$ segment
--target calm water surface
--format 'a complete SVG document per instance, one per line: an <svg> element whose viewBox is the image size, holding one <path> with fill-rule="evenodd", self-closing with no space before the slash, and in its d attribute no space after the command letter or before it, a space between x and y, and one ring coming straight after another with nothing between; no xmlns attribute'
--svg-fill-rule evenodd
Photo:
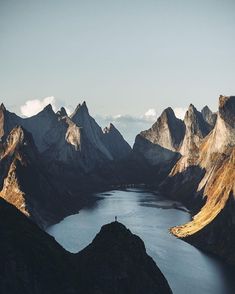
<svg viewBox="0 0 235 294"><path fill-rule="evenodd" d="M140 189L129 189L124 191L116 190L105 193L97 194L99 201L90 207L82 209L78 214L67 217L64 220L48 229L48 233L54 236L59 243L66 249L71 252L76 252L81 250L91 242L99 230L101 226L114 220L115 215L118 215L118 220L124 224L134 233L140 236L145 243L148 253L156 262L159 267L166 277L172 289L175 294L235 294L235 271L213 257L207 255L190 245L180 240L169 234L168 230L171 226L182 224L190 219L190 215L185 211L173 208L173 202L162 198L159 194Z"/></svg>

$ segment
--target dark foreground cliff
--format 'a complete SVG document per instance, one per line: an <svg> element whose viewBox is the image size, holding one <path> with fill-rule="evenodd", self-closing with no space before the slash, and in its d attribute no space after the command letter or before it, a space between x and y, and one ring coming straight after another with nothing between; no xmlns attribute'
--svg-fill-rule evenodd
<svg viewBox="0 0 235 294"><path fill-rule="evenodd" d="M0 198L0 234L1 238L0 247L0 294L52 294L57 293L96 294L122 294L131 293L135 294L152 293L172 293L166 280L156 265L152 258L147 255L143 241L138 237L134 235L123 225L117 222L103 226L100 232L91 244L82 251L76 254L72 254L64 250L53 238L44 232L13 206Z"/></svg>

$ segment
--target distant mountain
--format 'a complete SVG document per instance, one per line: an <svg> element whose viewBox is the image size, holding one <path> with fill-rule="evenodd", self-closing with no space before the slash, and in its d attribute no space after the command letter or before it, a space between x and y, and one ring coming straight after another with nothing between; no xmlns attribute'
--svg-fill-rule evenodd
<svg viewBox="0 0 235 294"><path fill-rule="evenodd" d="M131 148L129 144L125 141L123 137L120 133L112 123L110 123L109 127L104 128L103 133L102 140L104 143L104 144L112 156L114 160L120 160L125 158L130 154L131 150Z"/></svg>
<svg viewBox="0 0 235 294"><path fill-rule="evenodd" d="M161 115L158 119L149 130L144 131L137 135L133 148L134 152L140 153L147 160L149 164L154 165L160 164L160 163L173 160L177 155L177 153L181 145L185 132L185 127L182 121L176 117L172 109L168 108L163 111Z"/></svg>
<svg viewBox="0 0 235 294"><path fill-rule="evenodd" d="M202 115L204 119L211 127L212 128L214 127L216 122L217 116L217 114L212 112L209 108L210 107L206 106L201 110Z"/></svg>
<svg viewBox="0 0 235 294"><path fill-rule="evenodd" d="M123 225L117 222L109 224L104 226L91 244L82 251L76 254L73 254L66 251L50 236L39 228L18 211L15 207L0 199L0 232L1 236L0 249L0 290L1 294L16 294L20 293L29 294L39 294L43 293L52 294L56 293L60 294L109 294L110 292L118 294L140 294L144 293L148 294L157 293L167 294L172 293L166 280L154 261L147 255L143 241L138 237L134 235Z"/></svg>

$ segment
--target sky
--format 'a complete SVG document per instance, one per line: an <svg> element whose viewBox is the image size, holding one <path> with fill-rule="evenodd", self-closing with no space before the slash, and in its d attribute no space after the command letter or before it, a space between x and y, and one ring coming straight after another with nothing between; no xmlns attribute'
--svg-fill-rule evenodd
<svg viewBox="0 0 235 294"><path fill-rule="evenodd" d="M52 101L55 108L64 105L70 112L79 103L86 99L91 114L102 124L106 124L110 120L116 122L129 141L133 141L134 134L144 128L149 127L156 118L169 105L181 115L191 102L200 110L206 104L215 111L217 107L219 94L235 95L235 53L235 0L143 0L108 1L50 0L0 0L0 98L8 109L22 115L28 115L33 113L48 101Z"/></svg>

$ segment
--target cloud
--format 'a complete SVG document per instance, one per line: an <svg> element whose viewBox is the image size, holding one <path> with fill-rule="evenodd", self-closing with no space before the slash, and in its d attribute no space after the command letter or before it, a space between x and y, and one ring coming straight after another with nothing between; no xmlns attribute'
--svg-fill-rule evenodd
<svg viewBox="0 0 235 294"><path fill-rule="evenodd" d="M42 110L49 104L51 104L53 109L55 112L59 109L58 104L63 105L63 102L58 103L58 102L54 96L48 96L50 97L46 97L40 100L38 99L29 100L25 102L25 104L20 107L20 111L22 115L26 117L30 117L36 114ZM71 113L71 107L67 106L64 106L65 109L69 116Z"/></svg>
<svg viewBox="0 0 235 294"><path fill-rule="evenodd" d="M143 117L145 119L148 121L154 122L156 121L158 116L157 112L154 108L150 108L150 109L146 111Z"/></svg>
<svg viewBox="0 0 235 294"><path fill-rule="evenodd" d="M56 111L57 107L56 106L56 102L55 97L51 96L50 97L46 97L41 100L37 99L31 100L26 101L25 104L20 107L21 114L24 116L29 117L34 115L41 111L41 110L49 104L51 104L54 111Z"/></svg>
<svg viewBox="0 0 235 294"><path fill-rule="evenodd" d="M187 108L185 107L177 107L173 109L176 116L177 117L181 119L184 119L185 114L187 110Z"/></svg>

